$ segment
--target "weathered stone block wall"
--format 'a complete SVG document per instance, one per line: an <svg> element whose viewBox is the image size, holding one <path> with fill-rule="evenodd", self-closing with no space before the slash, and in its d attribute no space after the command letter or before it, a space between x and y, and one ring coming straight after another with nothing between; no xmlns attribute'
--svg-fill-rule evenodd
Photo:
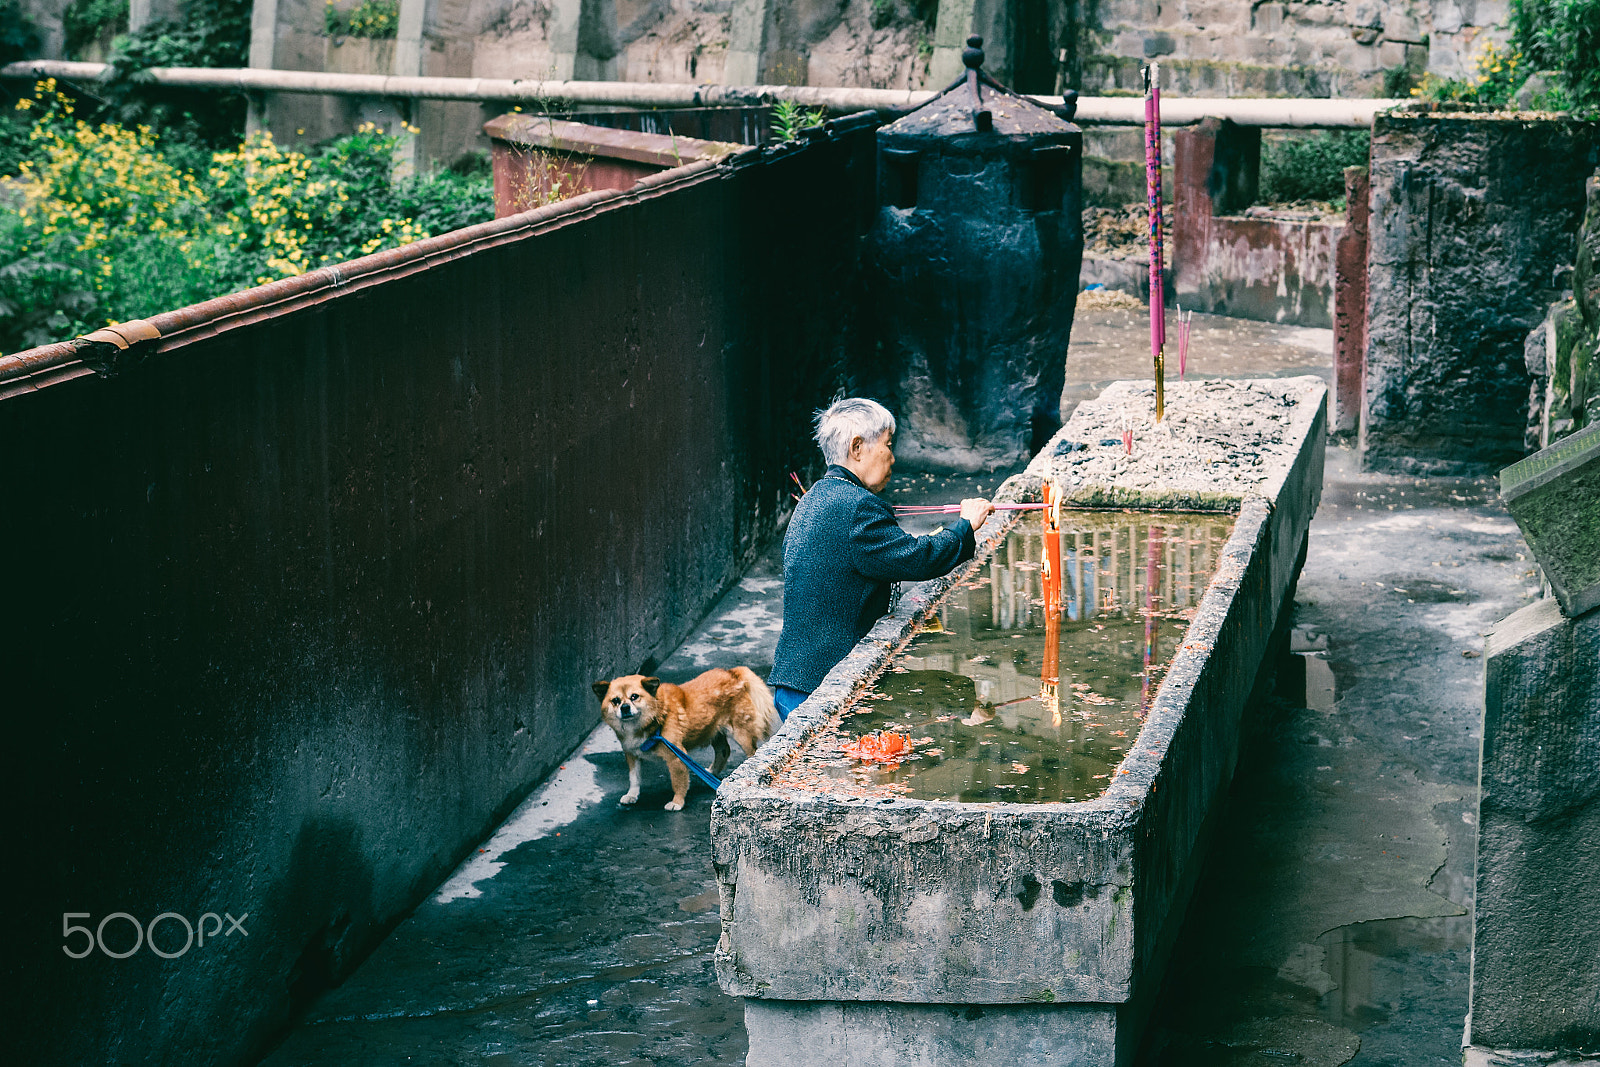
<svg viewBox="0 0 1600 1067"><path fill-rule="evenodd" d="M1138 88L1138 66L1161 57L1172 74L1171 92L1184 95L1366 96L1381 88L1386 70L1464 76L1483 40L1505 38L1507 0L1334 0L1324 3L1267 2L1250 5L1213 0L1160 4L1152 0L914 0L676 0L558 0L532 4L511 0L439 0L426 4L421 37L423 73L492 77L565 77L668 82L760 82L896 88L938 87L959 73L960 45L970 32L986 36L991 74L1025 93L1051 93L1058 77L1087 94ZM317 54L314 43L283 40L322 34L322 5L288 0L257 0L257 10L277 22L287 53ZM63 0L23 0L44 35L43 58L63 58ZM134 0L135 15L147 8L158 17L179 0ZM286 55L280 69L313 69Z"/></svg>
<svg viewBox="0 0 1600 1067"><path fill-rule="evenodd" d="M8 1059L25 1064L251 1064L295 1010L345 975L598 721L589 683L670 651L770 535L787 502L787 471L806 468L810 411L836 389L858 325L856 239L870 222L872 129L621 195L574 201L526 229L484 227L424 268L364 285L359 260L315 295L176 340L113 378L88 375L0 401L0 490L11 544L28 559L7 581L5 808L13 816L8 845L31 869L0 975L9 993ZM63 955L63 913L128 913L143 923L164 912L248 914L247 937L211 940L176 959ZM120 919L105 930L113 951L134 941ZM159 931L168 952L182 944L182 926L170 920Z"/></svg>
<svg viewBox="0 0 1600 1067"><path fill-rule="evenodd" d="M1600 1051L1600 924L1594 920L1600 904L1595 872L1600 866L1600 610L1569 620L1552 598L1525 607L1500 623L1487 641L1469 1030L1469 1044L1494 1048Z"/></svg>
<svg viewBox="0 0 1600 1067"><path fill-rule="evenodd" d="M1554 266L1573 262L1576 232L1584 209L1584 182L1600 160L1600 123L1485 115L1400 113L1378 116L1372 144L1366 375L1360 440L1364 463L1369 469L1440 473L1493 471L1523 456L1529 378L1524 359L1524 339L1559 293Z"/></svg>
<svg viewBox="0 0 1600 1067"><path fill-rule="evenodd" d="M1428 37L1428 70L1443 77L1462 79L1476 74L1475 60L1487 42L1504 45L1509 35L1509 0L1428 0L1425 6L1428 10L1430 33Z"/></svg>
<svg viewBox="0 0 1600 1067"><path fill-rule="evenodd" d="M407 53L404 41L366 42L326 38L321 0L257 0L252 64L287 69L455 77L601 80L677 83L757 82L916 89L926 82L933 28L907 0L874 6L873 0L846 0L845 4L808 0L563 0L534 4L510 0L438 0L426 3L415 48ZM405 113L393 101L269 94L266 123L281 143L311 144L347 132L362 121L393 127L402 118L422 129L414 154L417 159L451 161L466 152L489 150L480 126L505 107L454 101L420 101Z"/></svg>
<svg viewBox="0 0 1600 1067"><path fill-rule="evenodd" d="M1250 5L1214 0L1162 4L1152 0L1101 0L1089 6L1089 30L1084 34L1081 90L1086 96L1141 88L1139 69L1153 58L1161 61L1167 93L1189 96L1381 96L1384 71L1399 69L1421 74L1427 59L1427 10L1418 0L1336 0L1330 3L1262 3Z"/></svg>

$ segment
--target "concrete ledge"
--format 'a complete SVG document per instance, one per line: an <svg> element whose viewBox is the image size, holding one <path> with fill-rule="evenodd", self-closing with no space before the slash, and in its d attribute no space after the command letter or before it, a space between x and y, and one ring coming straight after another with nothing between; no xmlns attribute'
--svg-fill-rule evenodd
<svg viewBox="0 0 1600 1067"><path fill-rule="evenodd" d="M1492 1049L1468 1045L1463 1050L1463 1067L1581 1067L1600 1063L1600 1054L1567 1053L1519 1050Z"/></svg>
<svg viewBox="0 0 1600 1067"><path fill-rule="evenodd" d="M1098 1005L1004 1006L966 1007L849 1002L802 1002L747 999L745 1021L751 1048L788 1050L782 1062L793 1067L838 1067L842 1064L872 1064L887 1067L914 1067L943 1062L1003 1065L1010 1067L1059 1067L1063 1064L1111 1062L1115 1047L1117 1011ZM1064 1041L1040 1040L1045 1035L1063 1035Z"/></svg>
<svg viewBox="0 0 1600 1067"><path fill-rule="evenodd" d="M1484 1047L1559 1050L1600 1048L1600 927L1594 918L1600 907L1595 871L1600 868L1600 610L1573 620L1549 597L1510 615L1488 639L1486 650L1469 1041Z"/></svg>
<svg viewBox="0 0 1600 1067"><path fill-rule="evenodd" d="M1002 487L1000 500L1026 499L1048 477L1068 486L1073 498L1149 508L1202 498L1215 510L1238 510L1233 536L1136 742L1102 797L1071 804L971 804L898 798L862 799L774 789L773 774L871 680L966 571L912 587L768 744L727 779L713 806L712 839L724 921L715 964L724 990L750 999L752 1063L810 1063L799 1035L826 1027L798 1016L822 1011L881 1030L873 1014L818 1002L897 1002L918 1005L1098 1005L1080 1017L1034 1016L997 1016L987 1039L1020 1049L1004 1032L1027 1023L1053 1062L1108 1063L1132 1052L1137 1027L1113 1025L1113 1040L1096 1044L1095 1032L1157 986L1160 963L1179 926L1207 817L1232 775L1241 715L1302 556L1307 527L1320 493L1326 390L1315 378L1219 383L1189 383L1172 391L1166 446L1149 430L1149 447L1119 461L1103 439L1149 386L1121 382L1080 409L1027 471ZM1281 406L1276 432L1235 435L1230 449L1197 432L1185 437L1180 415L1248 430L1252 396ZM918 1063L973 1062L954 1037ZM905 1044L885 1036L865 1063L899 1063ZM1206 493L1189 467L1220 466L1211 476L1222 488ZM984 561L1010 527L1001 524L984 538L977 558ZM1103 466L1106 474L1071 485L1068 469ZM1208 442L1222 450L1213 465L1193 458ZM766 999L810 1005L763 1006ZM886 1033L912 1021L906 1013Z"/></svg>
<svg viewBox="0 0 1600 1067"><path fill-rule="evenodd" d="M668 169L704 159L716 160L745 149L745 145L598 126L528 114L506 114L484 123L484 131L493 139L528 148L637 162L658 169Z"/></svg>

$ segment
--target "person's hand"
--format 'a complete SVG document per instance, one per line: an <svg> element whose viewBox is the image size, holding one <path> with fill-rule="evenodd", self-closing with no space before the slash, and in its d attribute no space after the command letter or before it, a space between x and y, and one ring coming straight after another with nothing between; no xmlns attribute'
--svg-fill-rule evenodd
<svg viewBox="0 0 1600 1067"><path fill-rule="evenodd" d="M993 511L993 505L989 500L981 498L968 498L961 502L960 517L968 521L975 531L981 527Z"/></svg>

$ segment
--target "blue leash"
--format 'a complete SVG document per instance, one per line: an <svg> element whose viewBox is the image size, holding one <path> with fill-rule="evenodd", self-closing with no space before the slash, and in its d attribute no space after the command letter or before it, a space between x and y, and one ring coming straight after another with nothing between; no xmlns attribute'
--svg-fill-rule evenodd
<svg viewBox="0 0 1600 1067"><path fill-rule="evenodd" d="M658 733L640 746L641 753L649 750L658 742L662 743L676 756L681 760L690 772L715 791L720 788L721 780L702 767L684 751Z"/></svg>

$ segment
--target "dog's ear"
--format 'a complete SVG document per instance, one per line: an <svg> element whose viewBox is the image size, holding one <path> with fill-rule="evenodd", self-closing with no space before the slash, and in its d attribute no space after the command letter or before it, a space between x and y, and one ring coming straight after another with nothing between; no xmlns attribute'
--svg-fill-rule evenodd
<svg viewBox="0 0 1600 1067"><path fill-rule="evenodd" d="M662 684L661 680L656 677L643 677L640 682L641 687L653 698L655 697L659 688Z"/></svg>
<svg viewBox="0 0 1600 1067"><path fill-rule="evenodd" d="M609 689L611 684L609 680L597 680L591 685L597 697L604 699Z"/></svg>

